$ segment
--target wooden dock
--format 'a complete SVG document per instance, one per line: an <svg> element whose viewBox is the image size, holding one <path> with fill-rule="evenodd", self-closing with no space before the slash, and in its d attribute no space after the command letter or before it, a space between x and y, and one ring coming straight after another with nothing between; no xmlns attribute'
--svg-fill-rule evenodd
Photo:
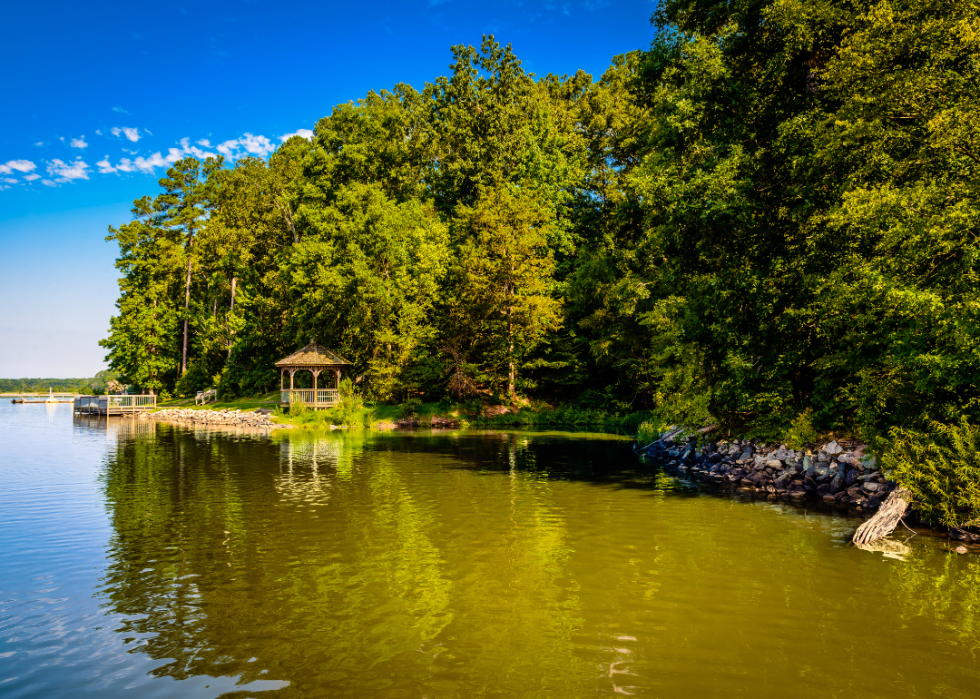
<svg viewBox="0 0 980 699"><path fill-rule="evenodd" d="M148 411L156 408L156 395L106 395L104 396L77 396L74 400L74 412L81 414L110 416L115 415L124 415Z"/></svg>

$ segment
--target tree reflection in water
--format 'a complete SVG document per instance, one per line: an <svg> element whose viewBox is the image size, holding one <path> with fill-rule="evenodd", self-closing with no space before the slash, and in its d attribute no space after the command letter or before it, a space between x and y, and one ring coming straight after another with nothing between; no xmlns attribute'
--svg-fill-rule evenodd
<svg viewBox="0 0 980 699"><path fill-rule="evenodd" d="M104 469L103 484L113 533L100 593L107 609L123 618L120 631L133 650L160 661L153 674L181 679L198 676L236 678L244 698L266 690L284 696L420 697L638 695L719 695L734 682L752 696L822 696L831 689L870 696L882 680L866 669L906 650L881 641L877 624L895 628L906 618L911 633L931 632L932 617L962 648L976 649L980 565L913 541L903 562L852 549L845 544L855 522L837 517L806 515L783 506L707 497L664 473L637 465L627 442L615 438L519 433L384 435L351 432L315 433L292 431L269 437L159 426L154 431L121 436ZM961 666L954 675L917 655L902 656L901 671L925 688L974 686L977 672ZM830 639L847 639L863 652L843 655Z"/></svg>

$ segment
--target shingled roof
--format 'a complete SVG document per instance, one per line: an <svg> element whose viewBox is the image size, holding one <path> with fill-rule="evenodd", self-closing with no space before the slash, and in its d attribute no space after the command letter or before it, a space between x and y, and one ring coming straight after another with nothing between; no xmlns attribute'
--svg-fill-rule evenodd
<svg viewBox="0 0 980 699"><path fill-rule="evenodd" d="M274 365L279 368L321 366L352 366L351 362L346 360L319 344L313 342L308 345L279 361Z"/></svg>

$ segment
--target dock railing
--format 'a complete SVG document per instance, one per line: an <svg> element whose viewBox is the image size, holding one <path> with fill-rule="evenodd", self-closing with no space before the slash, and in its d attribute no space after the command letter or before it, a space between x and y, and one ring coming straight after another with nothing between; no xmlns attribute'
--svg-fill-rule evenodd
<svg viewBox="0 0 980 699"><path fill-rule="evenodd" d="M156 405L156 395L105 395L103 396L77 396L74 400L74 411L84 414L117 415L142 412L154 409Z"/></svg>

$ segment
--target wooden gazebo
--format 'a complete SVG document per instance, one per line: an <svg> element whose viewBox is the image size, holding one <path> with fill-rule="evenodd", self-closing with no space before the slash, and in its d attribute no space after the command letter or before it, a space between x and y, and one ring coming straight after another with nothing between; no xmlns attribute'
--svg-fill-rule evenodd
<svg viewBox="0 0 980 699"><path fill-rule="evenodd" d="M333 407L339 400L338 390L342 371L352 364L316 342L312 342L306 346L276 363L281 372L281 407L287 407L296 400L301 400L310 407L318 409ZM313 376L313 387L308 389L299 389L294 387L295 373L308 370ZM318 388L319 375L325 371L332 372L335 379L333 388ZM284 385L287 371L290 377L288 389Z"/></svg>

